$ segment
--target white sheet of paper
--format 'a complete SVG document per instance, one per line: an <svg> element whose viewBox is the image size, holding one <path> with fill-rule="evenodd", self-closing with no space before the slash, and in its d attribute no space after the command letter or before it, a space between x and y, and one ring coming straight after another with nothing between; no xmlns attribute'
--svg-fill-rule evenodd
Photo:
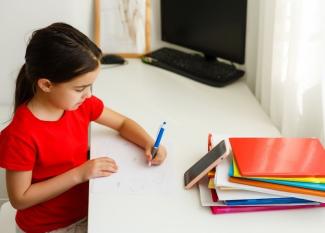
<svg viewBox="0 0 325 233"><path fill-rule="evenodd" d="M284 197L282 196L266 193L264 193L246 190L241 189L231 190L226 190L218 188L218 186L226 186L221 184L226 184L229 186L227 182L225 181L228 181L228 172L230 164L230 161L231 157L229 157L229 158L221 163L216 170L215 183L218 195L219 200L230 200L251 199L256 199L271 198L275 198Z"/></svg>
<svg viewBox="0 0 325 233"><path fill-rule="evenodd" d="M211 192L208 188L208 179L209 178L205 177L200 180L199 185L198 184L200 195L201 205L204 206L226 206L222 201L214 202L212 199Z"/></svg>
<svg viewBox="0 0 325 233"><path fill-rule="evenodd" d="M209 185L207 183L203 178L201 182L200 180L199 187L200 197L201 205L205 207L212 206L224 206L233 207L227 205L222 201L214 202L212 199L211 192L207 185ZM254 204L256 205L252 204L249 206L288 206L293 205L291 206L304 205L311 205L311 203L286 203L284 204ZM318 205L318 203L316 202L312 204L314 205ZM238 206L248 206L246 205L235 205Z"/></svg>
<svg viewBox="0 0 325 233"><path fill-rule="evenodd" d="M228 171L231 157L229 157L221 163L216 171L215 184L217 186L224 186L238 188L242 189L242 193L237 190L233 192L231 196L222 196L222 200L226 200L228 198L234 198L229 200L245 199L249 199L248 196L254 195L254 198L250 199L256 199L260 196L259 198L265 198L266 196L281 197L294 197L323 203L325 202L325 198L323 197L314 196L308 195L281 191L269 189L246 185L242 184L235 183L228 181ZM250 193L243 194L247 191L250 191ZM243 198L243 195L245 195L248 197ZM225 194L227 193L222 193Z"/></svg>
<svg viewBox="0 0 325 233"><path fill-rule="evenodd" d="M175 190L174 173L171 159L172 153L167 147L168 156L164 163L158 166L153 166L149 167L145 158L143 150L137 146L121 137L117 134L102 127L95 126L96 134L92 135L93 138L92 143L92 158L107 156L115 160L119 168L118 172L108 177L96 178L92 183L91 192L134 194L169 193Z"/></svg>
<svg viewBox="0 0 325 233"><path fill-rule="evenodd" d="M101 21L100 26L101 48L104 52L115 53L145 53L145 44L146 8L146 1L144 0L123 1L117 0L111 0L109 1L101 1L101 6L100 15Z"/></svg>

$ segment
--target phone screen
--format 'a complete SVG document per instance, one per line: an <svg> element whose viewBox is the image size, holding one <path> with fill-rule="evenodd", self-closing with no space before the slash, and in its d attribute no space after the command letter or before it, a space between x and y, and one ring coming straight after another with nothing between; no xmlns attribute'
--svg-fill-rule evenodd
<svg viewBox="0 0 325 233"><path fill-rule="evenodd" d="M226 153L227 149L226 144L224 140L223 140L218 144L211 150L198 161L184 173L185 186L198 176L208 167L219 158Z"/></svg>

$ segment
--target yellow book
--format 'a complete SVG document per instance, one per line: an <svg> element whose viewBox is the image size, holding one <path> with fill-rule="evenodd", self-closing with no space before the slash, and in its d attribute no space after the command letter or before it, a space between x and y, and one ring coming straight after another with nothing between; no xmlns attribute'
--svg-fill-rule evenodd
<svg viewBox="0 0 325 233"><path fill-rule="evenodd" d="M210 189L215 189L214 180L214 178L210 178L209 180L208 187Z"/></svg>

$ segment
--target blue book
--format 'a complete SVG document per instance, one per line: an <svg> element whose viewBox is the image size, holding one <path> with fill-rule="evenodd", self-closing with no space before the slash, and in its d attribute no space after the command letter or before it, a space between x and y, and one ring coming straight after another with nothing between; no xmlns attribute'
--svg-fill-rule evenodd
<svg viewBox="0 0 325 233"><path fill-rule="evenodd" d="M230 200L224 201L226 205L232 206L243 205L257 205L284 204L303 204L307 203L310 204L314 204L312 203L319 204L316 202L310 201L308 200L291 197L286 197L282 198L275 198L255 199L250 199L234 200Z"/></svg>

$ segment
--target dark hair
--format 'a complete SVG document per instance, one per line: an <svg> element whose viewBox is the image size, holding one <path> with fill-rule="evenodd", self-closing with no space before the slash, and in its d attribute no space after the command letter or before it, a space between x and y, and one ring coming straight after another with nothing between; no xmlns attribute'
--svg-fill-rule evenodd
<svg viewBox="0 0 325 233"><path fill-rule="evenodd" d="M55 23L47 27L37 30L33 33L26 50L25 59L25 63L20 70L16 82L14 112L18 107L18 106L28 101L35 95L37 79L46 78L55 83L59 83L66 82L78 76L94 70L98 67L100 58L102 54L100 49L85 35L70 25L63 23Z"/></svg>

